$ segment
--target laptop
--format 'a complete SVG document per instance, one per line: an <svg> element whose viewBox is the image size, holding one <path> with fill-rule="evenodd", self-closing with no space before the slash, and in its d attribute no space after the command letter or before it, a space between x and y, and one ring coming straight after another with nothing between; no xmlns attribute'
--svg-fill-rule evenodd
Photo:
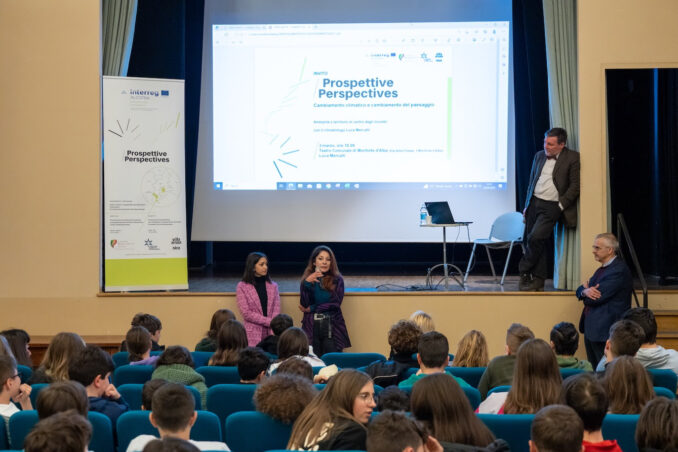
<svg viewBox="0 0 678 452"><path fill-rule="evenodd" d="M455 221L450 208L448 202L444 201L445 202L425 202L425 206L430 216L432 217L431 222L433 224L446 224L467 225L472 222L467 222Z"/></svg>

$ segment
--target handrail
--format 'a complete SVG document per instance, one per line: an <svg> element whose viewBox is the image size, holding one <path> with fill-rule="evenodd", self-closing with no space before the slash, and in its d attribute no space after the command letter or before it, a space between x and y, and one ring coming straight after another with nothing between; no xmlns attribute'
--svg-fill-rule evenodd
<svg viewBox="0 0 678 452"><path fill-rule="evenodd" d="M621 249L622 237L627 241L630 255L635 269L639 278L643 295L643 307L648 309L648 287L641 268L627 227L622 213L618 213L617 218L617 235L620 244L619 251L621 256ZM639 305L638 298L634 288L633 290L634 298L638 307Z"/></svg>

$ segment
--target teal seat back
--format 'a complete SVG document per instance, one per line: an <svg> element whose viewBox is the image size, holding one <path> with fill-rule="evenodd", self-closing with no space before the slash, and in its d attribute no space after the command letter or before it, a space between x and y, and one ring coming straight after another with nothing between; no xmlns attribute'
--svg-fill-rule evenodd
<svg viewBox="0 0 678 452"><path fill-rule="evenodd" d="M503 439L509 443L511 452L529 452L529 440L531 436L531 425L534 418L534 414L477 414L478 418L490 429L497 439Z"/></svg>
<svg viewBox="0 0 678 452"><path fill-rule="evenodd" d="M228 416L225 423L225 440L229 447L234 452L263 452L272 449L276 449L285 448L291 434L292 424L284 424L262 413L254 411L249 412L248 411L234 413ZM266 435L261 433L266 431Z"/></svg>

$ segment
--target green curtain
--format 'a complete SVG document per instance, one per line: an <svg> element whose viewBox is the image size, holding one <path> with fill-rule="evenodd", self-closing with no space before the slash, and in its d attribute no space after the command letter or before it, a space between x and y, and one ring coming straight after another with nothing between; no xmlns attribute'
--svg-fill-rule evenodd
<svg viewBox="0 0 678 452"><path fill-rule="evenodd" d="M137 0L102 0L102 17L103 23L102 27L103 53L102 57L103 75L118 76L126 76L132 44L137 7Z"/></svg>
<svg viewBox="0 0 678 452"><path fill-rule="evenodd" d="M578 97L577 74L577 35L576 0L543 0L549 86L549 103L551 127L564 127L568 132L568 148L578 150ZM554 230L555 247L554 260L554 287L558 289L573 290L580 285L580 243L579 228L566 228L558 223Z"/></svg>

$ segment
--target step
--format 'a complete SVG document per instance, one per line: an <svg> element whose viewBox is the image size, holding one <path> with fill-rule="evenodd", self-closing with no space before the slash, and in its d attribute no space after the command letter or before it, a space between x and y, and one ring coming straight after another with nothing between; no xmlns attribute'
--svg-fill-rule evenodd
<svg viewBox="0 0 678 452"><path fill-rule="evenodd" d="M655 318L657 322L659 332L678 331L678 310L658 310L654 312Z"/></svg>

